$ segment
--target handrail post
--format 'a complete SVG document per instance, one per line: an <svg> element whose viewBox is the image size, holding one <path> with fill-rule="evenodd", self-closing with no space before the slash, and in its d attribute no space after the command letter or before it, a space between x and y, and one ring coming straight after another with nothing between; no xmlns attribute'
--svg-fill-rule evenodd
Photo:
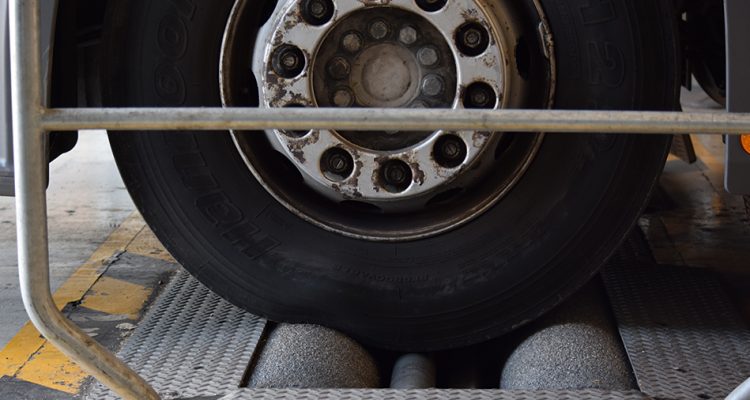
<svg viewBox="0 0 750 400"><path fill-rule="evenodd" d="M52 298L49 280L49 256L47 231L46 188L48 166L45 143L47 135L41 123L45 105L42 96L40 37L40 0L12 0L9 5L12 104L17 224L18 261L21 290L25 307L31 321L43 336L77 363L85 370L125 399L159 399L158 395L149 384L107 350L70 321L59 311Z"/></svg>

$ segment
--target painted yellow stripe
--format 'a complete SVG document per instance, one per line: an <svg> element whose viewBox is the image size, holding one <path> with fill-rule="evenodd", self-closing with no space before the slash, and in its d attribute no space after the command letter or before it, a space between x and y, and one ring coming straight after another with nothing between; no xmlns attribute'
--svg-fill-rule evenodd
<svg viewBox="0 0 750 400"><path fill-rule="evenodd" d="M42 346L17 372L14 378L76 395L88 374L49 343L45 342ZM91 288L80 303L84 307L112 315L121 315L132 320L136 320L147 301L153 289L121 280L102 276Z"/></svg>
<svg viewBox="0 0 750 400"><path fill-rule="evenodd" d="M126 317L135 321L146 303L153 289L118 279L110 278L104 275L97 282L83 300L81 304L83 307L108 314L128 316Z"/></svg>
<svg viewBox="0 0 750 400"><path fill-rule="evenodd" d="M24 366L19 370L15 376L16 379L37 384L49 388L72 394L77 394L88 375L77 365L73 363L62 353L58 350L49 342L45 342L42 346Z"/></svg>
<svg viewBox="0 0 750 400"><path fill-rule="evenodd" d="M78 388L85 375L75 366L44 339L28 321L0 352L0 376L8 376L26 380L48 387L73 393L72 388ZM58 308L62 309L68 303L82 301L87 292L94 287L104 271L110 258L126 250L135 237L145 229L145 223L137 212L129 216L90 257L82 266L77 269L55 293L53 297ZM110 293L112 282L105 282L103 292ZM141 302L142 297L134 296L133 301ZM132 311L132 306L124 306L125 309Z"/></svg>
<svg viewBox="0 0 750 400"><path fill-rule="evenodd" d="M67 303L80 301L85 294L100 277L106 268L108 260L112 257L126 250L128 246L141 231L146 227L145 223L139 213L135 212L128 217L108 238L91 256L88 261L78 268L54 294L55 303L61 310Z"/></svg>
<svg viewBox="0 0 750 400"><path fill-rule="evenodd" d="M133 240L127 247L127 252L133 254L144 256L174 263L176 262L170 254L162 245L150 229L143 229Z"/></svg>

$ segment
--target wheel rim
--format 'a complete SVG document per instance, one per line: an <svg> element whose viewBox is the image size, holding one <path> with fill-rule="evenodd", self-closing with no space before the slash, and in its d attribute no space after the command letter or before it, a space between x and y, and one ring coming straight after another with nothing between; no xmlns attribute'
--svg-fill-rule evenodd
<svg viewBox="0 0 750 400"><path fill-rule="evenodd" d="M554 71L549 36L539 41L538 51L548 56L545 90L529 87L516 67L521 30L499 0L456 2L437 0L395 0L374 6L357 0L281 0L257 33L254 43L243 43L238 33L247 30L247 1L238 1L230 17L222 50L221 88L224 105L257 105L261 107L392 107L481 108L491 109L550 106ZM263 135L233 131L233 138L249 169L270 194L293 213L325 229L355 238L379 241L411 240L435 235L464 225L498 202L524 174L541 144L542 135L462 131L456 132L357 132L314 130L308 132L269 130ZM239 84L248 68L235 68L236 60L252 52L251 83ZM534 3L539 23L535 32L548 32L538 5ZM242 102L240 92L257 89L258 99Z"/></svg>

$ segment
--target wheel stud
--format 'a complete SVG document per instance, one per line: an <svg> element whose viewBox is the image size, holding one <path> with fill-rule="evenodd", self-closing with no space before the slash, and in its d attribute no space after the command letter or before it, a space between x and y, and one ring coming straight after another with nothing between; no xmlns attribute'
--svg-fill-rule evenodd
<svg viewBox="0 0 750 400"><path fill-rule="evenodd" d="M292 78L298 76L303 71L305 64L305 57L301 50L295 46L289 45L282 45L275 49L272 55L272 69L280 76L287 78Z"/></svg>
<svg viewBox="0 0 750 400"><path fill-rule="evenodd" d="M369 28L369 32L372 37L377 40L381 40L385 38L389 33L389 29L388 24L383 20L379 19L372 22Z"/></svg>
<svg viewBox="0 0 750 400"><path fill-rule="evenodd" d="M456 32L456 43L460 51L466 55L471 56L477 56L483 53L489 45L489 35L486 29L481 24L474 22L469 22L461 26Z"/></svg>
<svg viewBox="0 0 750 400"><path fill-rule="evenodd" d="M418 37L418 33L415 28L409 26L405 26L400 30L399 35L399 41L406 45L410 45L416 42Z"/></svg>
<svg viewBox="0 0 750 400"><path fill-rule="evenodd" d="M327 71L330 77L337 80L342 80L348 77L350 73L351 68L349 62L345 58L341 57L335 57L327 64Z"/></svg>
<svg viewBox="0 0 750 400"><path fill-rule="evenodd" d="M453 135L444 135L436 141L433 151L433 157L439 165L445 168L455 168L462 164L466 158L467 154L467 149L465 144L460 137Z"/></svg>
<svg viewBox="0 0 750 400"><path fill-rule="evenodd" d="M360 34L356 32L350 32L345 34L342 40L342 45L343 49L350 53L356 53L360 51L362 47L363 40Z"/></svg>
<svg viewBox="0 0 750 400"><path fill-rule="evenodd" d="M465 108L470 109L490 109L494 108L497 102L497 96L493 88L488 84L484 82L474 82L467 87L464 93L463 103Z"/></svg>
<svg viewBox="0 0 750 400"><path fill-rule="evenodd" d="M405 191L410 185L412 181L412 173L410 167L404 161L398 160L389 160L383 164L380 170L380 178L385 189L390 192L397 193Z"/></svg>
<svg viewBox="0 0 750 400"><path fill-rule="evenodd" d="M338 147L334 147L325 151L322 156L320 162L320 167L325 177L333 181L341 181L346 179L352 174L354 167L354 162L350 153L343 149Z"/></svg>
<svg viewBox="0 0 750 400"><path fill-rule="evenodd" d="M444 88L443 80L439 76L434 74L430 74L425 77L422 82L422 93L428 96L434 97L439 96L443 92Z"/></svg>
<svg viewBox="0 0 750 400"><path fill-rule="evenodd" d="M332 102L335 106L340 107L350 107L354 102L354 96L350 89L346 88L340 88L335 91L332 97Z"/></svg>
<svg viewBox="0 0 750 400"><path fill-rule="evenodd" d="M424 47L420 49L417 53L417 58L420 64L424 66L431 66L435 65L438 61L438 52L434 47L428 46L429 47Z"/></svg>
<svg viewBox="0 0 750 400"><path fill-rule="evenodd" d="M303 0L301 4L301 14L304 20L309 24L318 26L327 23L333 17L334 7L332 0Z"/></svg>
<svg viewBox="0 0 750 400"><path fill-rule="evenodd" d="M416 2L419 7L425 11L433 12L437 11L441 9L447 4L447 0L417 0Z"/></svg>

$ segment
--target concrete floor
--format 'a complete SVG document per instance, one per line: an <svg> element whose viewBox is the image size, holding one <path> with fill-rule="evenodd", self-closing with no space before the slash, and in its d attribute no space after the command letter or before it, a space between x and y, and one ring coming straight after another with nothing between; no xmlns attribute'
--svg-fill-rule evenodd
<svg viewBox="0 0 750 400"><path fill-rule="evenodd" d="M50 246L51 279L54 290L77 268L82 264L107 237L135 208L123 184L113 160L106 134L88 132L80 135L78 144L73 151L62 156L51 164L48 203ZM0 349L18 332L27 319L22 303L18 284L16 240L15 207L13 198L0 197Z"/></svg>

